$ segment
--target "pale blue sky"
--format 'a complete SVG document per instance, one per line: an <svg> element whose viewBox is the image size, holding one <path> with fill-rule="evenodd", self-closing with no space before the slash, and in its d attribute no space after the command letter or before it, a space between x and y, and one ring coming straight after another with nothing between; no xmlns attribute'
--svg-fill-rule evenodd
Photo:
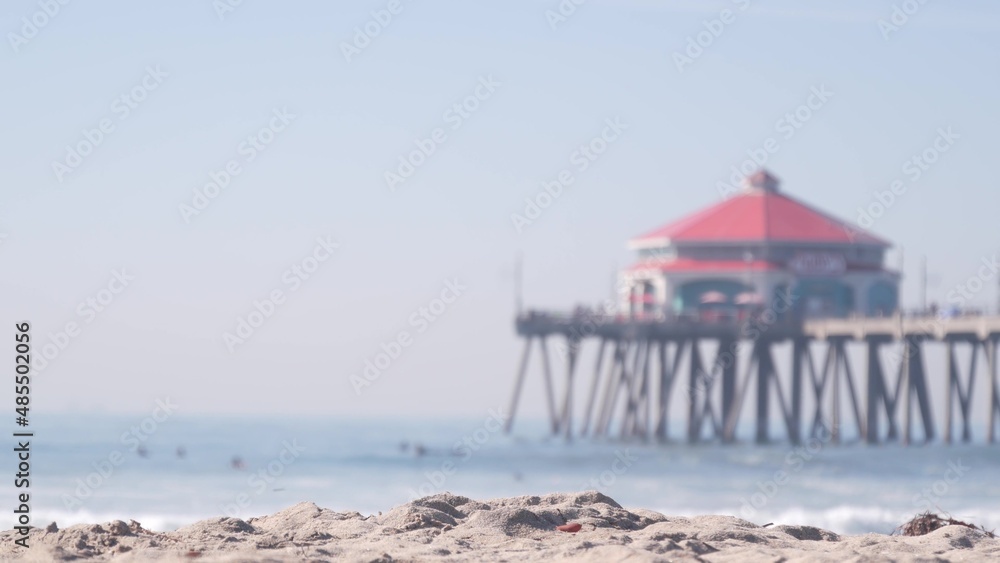
<svg viewBox="0 0 1000 563"><path fill-rule="evenodd" d="M767 163L789 193L851 221L898 177L907 159L932 145L939 128L951 128L960 137L874 224L872 231L906 248L904 300L915 304L918 255L928 256L932 298L943 302L951 289L975 275L982 259L1000 250L993 236L1000 202L995 177L1000 10L993 2L928 2L886 40L877 21L891 17L893 1L789 2L706 1L590 0L553 30L545 17L558 1L409 2L350 64L340 50L388 1L275 3L247 0L220 20L211 1L70 3L15 52L9 37L40 9L35 1L11 0L1 10L4 118L0 199L1 320L33 320L39 345L71 321L85 326L36 379L35 406L56 410L152 411L154 397L170 396L188 412L478 414L507 402L519 350L513 329L513 257L523 251L527 304L558 308L606 297L612 271L630 261L626 239L720 199L716 184L770 136L781 146ZM570 154L617 116L629 129L521 235L509 217L570 164ZM287 289L282 272L314 251L317 238L326 234L341 245L245 344L230 354L221 336L273 289ZM402 329L414 333L413 344L358 398L348 379ZM392 193L383 174L439 126L448 137L409 180ZM240 176L188 225L177 209L234 158L243 164ZM60 184L51 167L104 118L116 127ZM727 7L736 17L692 64L679 71L672 56ZM296 117L253 162L245 162L239 145L283 107ZM136 278L89 325L77 309L123 267ZM451 277L468 287L426 331L418 334L409 317L438 295ZM776 123L822 86L834 94L789 140L775 130ZM489 76L500 85L456 131L443 114ZM124 120L112 104L157 66L168 75ZM970 304L996 306L996 275Z"/></svg>

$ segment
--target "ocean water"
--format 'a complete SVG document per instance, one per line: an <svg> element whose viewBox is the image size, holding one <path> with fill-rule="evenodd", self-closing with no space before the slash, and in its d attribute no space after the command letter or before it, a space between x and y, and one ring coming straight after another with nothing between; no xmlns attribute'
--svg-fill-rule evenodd
<svg viewBox="0 0 1000 563"><path fill-rule="evenodd" d="M732 514L760 524L770 522L816 525L839 533L888 532L916 513L931 508L993 528L1000 527L1000 447L983 445L867 446L862 444L836 445L816 439L796 448L782 443L761 447L745 443L728 446L672 444L664 445L547 438L543 423L519 421L513 436L504 435L491 419L403 420L173 417L154 425L140 416L38 416L33 421L31 484L33 524L43 526L54 520L62 527L73 523L136 519L151 529L170 530L204 518L228 515L246 518L270 513L305 500L334 510L376 513L424 495L446 491L479 499L597 489L629 508L648 508L672 515ZM5 480L3 498L15 499L13 480ZM233 468L234 455L242 460L243 468Z"/></svg>

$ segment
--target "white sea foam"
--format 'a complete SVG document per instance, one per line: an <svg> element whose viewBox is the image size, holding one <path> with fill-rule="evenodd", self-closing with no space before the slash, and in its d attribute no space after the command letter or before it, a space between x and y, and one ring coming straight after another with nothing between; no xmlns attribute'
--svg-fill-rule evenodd
<svg viewBox="0 0 1000 563"><path fill-rule="evenodd" d="M214 515L196 514L186 514L170 515L134 512L127 510L112 512L93 512L85 510L77 511L65 511L40 509L32 514L34 525L43 527L54 521L60 529L79 524L96 524L120 520L124 521L135 520L141 523L144 528L156 531L171 531Z"/></svg>

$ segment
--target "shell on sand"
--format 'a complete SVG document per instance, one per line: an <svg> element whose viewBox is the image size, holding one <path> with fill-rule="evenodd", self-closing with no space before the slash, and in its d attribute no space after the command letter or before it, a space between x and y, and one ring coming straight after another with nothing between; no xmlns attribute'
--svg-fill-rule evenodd
<svg viewBox="0 0 1000 563"><path fill-rule="evenodd" d="M563 525L557 526L557 530L565 532L574 533L578 532L582 528L581 524L577 523L569 523Z"/></svg>

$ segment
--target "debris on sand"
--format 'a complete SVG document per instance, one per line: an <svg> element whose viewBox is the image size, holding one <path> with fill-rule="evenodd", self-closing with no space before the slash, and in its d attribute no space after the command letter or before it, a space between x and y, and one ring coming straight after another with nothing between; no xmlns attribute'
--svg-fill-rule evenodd
<svg viewBox="0 0 1000 563"><path fill-rule="evenodd" d="M983 526L978 526L948 517L946 518L936 514L927 511L916 516L898 528L895 533L905 536L920 536L925 535L945 526L956 525L967 527L971 529L983 532L987 537L992 538L996 537L993 531L987 530Z"/></svg>

